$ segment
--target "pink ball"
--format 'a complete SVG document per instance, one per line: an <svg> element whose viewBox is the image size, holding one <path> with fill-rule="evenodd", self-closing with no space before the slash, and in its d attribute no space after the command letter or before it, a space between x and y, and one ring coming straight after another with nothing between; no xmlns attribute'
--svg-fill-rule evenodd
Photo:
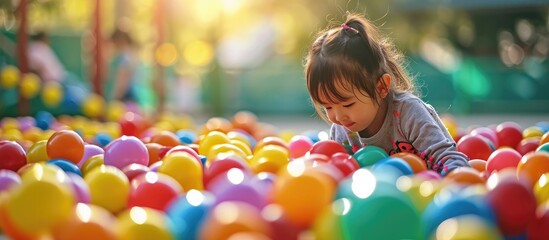
<svg viewBox="0 0 549 240"><path fill-rule="evenodd" d="M311 139L305 136L301 135L297 135L293 137L288 145L288 146L290 153L290 158L295 159L303 156L310 150L313 145L313 143Z"/></svg>
<svg viewBox="0 0 549 240"><path fill-rule="evenodd" d="M498 138L499 144L501 147L505 146L513 148L516 148L517 146L523 138L522 134L522 130L520 126L520 125L514 122L504 122L497 125L496 129L496 133Z"/></svg>
<svg viewBox="0 0 549 240"><path fill-rule="evenodd" d="M149 161L148 151L144 143L135 136L123 136L114 140L105 147L104 160L104 164L114 166L119 169L123 169L124 167L133 163L141 164L147 166Z"/></svg>
<svg viewBox="0 0 549 240"><path fill-rule="evenodd" d="M84 153L81 159L78 163L77 165L80 169L84 163L85 163L87 159L95 155L102 154L104 154L104 150L100 147L96 145L92 144L85 144L84 147Z"/></svg>
<svg viewBox="0 0 549 240"><path fill-rule="evenodd" d="M480 135L473 135L469 134L462 137L457 143L457 149L469 157L469 159L480 159L487 160L490 155L494 150L493 146L491 146L489 140L484 137Z"/></svg>
<svg viewBox="0 0 549 240"><path fill-rule="evenodd" d="M522 155L517 151L513 149L509 148L502 148L495 151L488 157L486 165L486 173L489 177L493 171L500 171L506 168L516 168L521 159Z"/></svg>
<svg viewBox="0 0 549 240"><path fill-rule="evenodd" d="M480 135L491 141L490 142L494 145L493 146L496 150L499 146L499 143L498 138L496 132L492 129L488 127L479 127L474 129L469 133L472 135Z"/></svg>

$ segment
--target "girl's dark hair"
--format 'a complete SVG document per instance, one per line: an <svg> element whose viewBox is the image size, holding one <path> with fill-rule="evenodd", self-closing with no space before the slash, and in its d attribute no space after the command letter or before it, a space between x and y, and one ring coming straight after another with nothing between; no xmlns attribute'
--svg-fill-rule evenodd
<svg viewBox="0 0 549 240"><path fill-rule="evenodd" d="M415 92L412 79L405 70L403 64L403 55L397 51L393 44L379 34L378 29L363 16L356 14L349 14L344 24L327 30L321 31L312 45L307 56L305 66L305 72L308 90L312 101L318 114L326 121L327 118L322 110L320 96L326 96L330 102L344 101L344 96L336 90L336 86L341 86L348 90L356 89L369 95L375 102L379 102L375 87L382 75L386 73L391 76L391 91L402 91Z"/></svg>

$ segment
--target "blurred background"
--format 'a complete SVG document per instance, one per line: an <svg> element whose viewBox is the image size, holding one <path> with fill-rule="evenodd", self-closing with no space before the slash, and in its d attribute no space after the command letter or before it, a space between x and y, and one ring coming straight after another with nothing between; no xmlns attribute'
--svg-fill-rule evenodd
<svg viewBox="0 0 549 240"><path fill-rule="evenodd" d="M347 11L365 13L408 57L408 70L415 77L423 99L434 106L440 113L458 116L476 116L484 114L494 114L547 116L549 112L549 0L378 0L361 1L317 0L111 0L1 0L0 5L0 66L3 70L0 91L0 117L34 114L44 109L55 114L81 114L99 118L101 109L115 108L117 100L107 97L109 79L113 79L116 51L111 35L117 28L131 36L136 65L133 84L137 96L136 106L150 116L165 111L206 117L227 117L245 109L260 116L289 119L314 117L314 110L308 97L303 74L303 58L316 33L331 23L340 25ZM48 34L49 44L65 71L57 90L44 82L28 76L30 70L25 48L40 31ZM19 71L5 70L14 65Z"/></svg>

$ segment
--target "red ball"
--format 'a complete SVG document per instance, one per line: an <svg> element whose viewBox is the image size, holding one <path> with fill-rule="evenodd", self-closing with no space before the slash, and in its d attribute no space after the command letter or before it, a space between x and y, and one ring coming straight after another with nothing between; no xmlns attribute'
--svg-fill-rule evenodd
<svg viewBox="0 0 549 240"><path fill-rule="evenodd" d="M25 152L21 145L20 146L17 142L4 140L5 141L0 141L0 169L7 169L16 172L27 163Z"/></svg>
<svg viewBox="0 0 549 240"><path fill-rule="evenodd" d="M153 208L161 211L165 211L171 201L183 193L181 186L176 180L169 176L161 173L149 172L148 173L139 175L131 181L131 189L128 200L128 209L135 206Z"/></svg>
<svg viewBox="0 0 549 240"><path fill-rule="evenodd" d="M336 153L348 153L344 146L341 144L333 140L322 140L313 144L309 153L313 154L314 153L322 154L327 156L330 157Z"/></svg>
<svg viewBox="0 0 549 240"><path fill-rule="evenodd" d="M543 212L542 213L537 215L535 220L530 224L527 231L527 235L529 240L546 240L549 235L549 208L545 208Z"/></svg>
<svg viewBox="0 0 549 240"><path fill-rule="evenodd" d="M500 171L506 168L511 168L516 169L522 157L520 153L514 149L510 148L502 148L498 149L491 154L487 160L486 167L486 174L489 176L494 171Z"/></svg>
<svg viewBox="0 0 549 240"><path fill-rule="evenodd" d="M332 165L339 169L344 176L345 177L351 174L355 171L360 168L359 164L353 156L346 153L337 153L333 154L331 159L328 163Z"/></svg>
<svg viewBox="0 0 549 240"><path fill-rule="evenodd" d="M519 143L516 148L519 153L524 156L527 153L535 151L539 146L540 142L540 138L528 138L521 140L520 143Z"/></svg>
<svg viewBox="0 0 549 240"><path fill-rule="evenodd" d="M523 180L512 175L506 177L496 176L492 175L488 181L491 182L493 176L494 177L500 178L493 188L487 193L486 198L488 202L495 214L497 225L501 232L506 236L513 236L521 234L525 232L530 224L535 221L537 204L535 196L530 186Z"/></svg>
<svg viewBox="0 0 549 240"><path fill-rule="evenodd" d="M480 135L473 135L469 134L462 137L457 143L457 149L469 157L469 159L480 159L487 160L490 155L494 150L493 146L491 146L489 140L484 137Z"/></svg>
<svg viewBox="0 0 549 240"><path fill-rule="evenodd" d="M517 146L523 138L522 131L522 129L519 124L518 124L514 122L504 122L497 125L496 130L496 134L498 138L500 148L505 146L513 148L516 148Z"/></svg>

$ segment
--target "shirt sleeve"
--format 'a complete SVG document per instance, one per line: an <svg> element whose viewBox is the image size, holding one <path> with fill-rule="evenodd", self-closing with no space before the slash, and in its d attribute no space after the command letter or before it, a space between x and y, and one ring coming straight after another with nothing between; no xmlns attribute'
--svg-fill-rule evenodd
<svg viewBox="0 0 549 240"><path fill-rule="evenodd" d="M420 153L427 162L427 167L438 172L444 176L451 171L459 167L470 166L468 162L468 157L464 154L458 151L455 141L452 138L433 107L416 98L407 99L405 103L401 105L400 113L401 129L411 143Z"/></svg>

